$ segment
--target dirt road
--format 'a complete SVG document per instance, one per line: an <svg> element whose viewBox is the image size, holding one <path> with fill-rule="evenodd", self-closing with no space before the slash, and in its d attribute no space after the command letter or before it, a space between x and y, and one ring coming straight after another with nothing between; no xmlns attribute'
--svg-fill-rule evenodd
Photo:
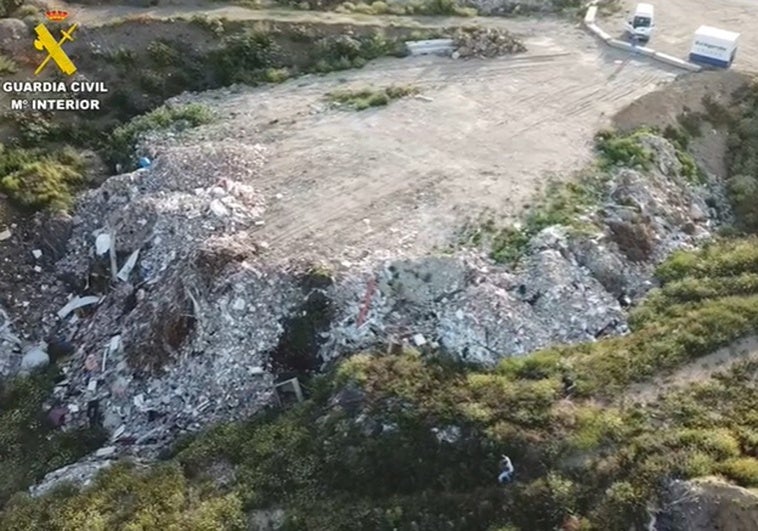
<svg viewBox="0 0 758 531"><path fill-rule="evenodd" d="M252 184L270 197L278 196L258 234L281 257L306 254L352 259L376 249L419 255L448 242L464 221L487 211L499 221L517 216L549 176L566 179L592 159L592 137L599 128L609 125L611 116L639 97L674 79L681 71L606 48L573 21L550 19L387 17L250 9L238 7L200 5L146 9L121 6L81 8L76 17L83 24L105 24L123 16L176 17L203 13L232 19L301 20L364 24L419 24L427 27L474 23L505 28L523 37L530 52L522 56L488 60L457 61L444 58L413 58L376 60L363 70L295 80L279 86L244 90L241 94L215 98L211 95L199 95L227 118L199 133L208 140L264 143L271 157L264 180ZM328 108L323 96L338 87L386 86L391 84L418 85L426 99L406 99L382 108L357 113ZM719 2L672 1L672 13L714 11L714 25L751 11L735 0ZM657 39L671 38L677 47L691 30L684 25L675 32L668 31L677 15L669 15L666 6L660 8ZM696 15L686 18L694 28L700 23ZM611 26L624 17L616 16L602 23Z"/></svg>
<svg viewBox="0 0 758 531"><path fill-rule="evenodd" d="M491 60L457 61L445 58L388 59L372 62L362 70L295 80L279 86L245 90L242 94L214 98L213 94L198 96L229 118L197 134L205 138L236 138L242 142L261 142L269 148L270 161L264 179L253 184L269 197L282 193L283 199L273 204L257 236L270 244L272 252L286 255L311 253L349 259L373 249L422 253L446 242L464 219L488 209L501 219L517 214L549 174L565 178L591 160L593 135L618 109L675 77L676 73L605 50L581 30L567 28L559 38L541 37L527 39L528 54ZM429 101L409 97L379 109L357 112L328 108L323 95L339 87L387 86L393 84L418 86Z"/></svg>

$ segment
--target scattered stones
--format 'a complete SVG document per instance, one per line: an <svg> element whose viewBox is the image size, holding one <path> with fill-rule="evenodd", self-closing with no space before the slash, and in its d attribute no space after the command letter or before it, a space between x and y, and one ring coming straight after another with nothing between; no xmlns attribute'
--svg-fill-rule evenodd
<svg viewBox="0 0 758 531"><path fill-rule="evenodd" d="M10 239L12 236L12 232L8 229L7 228L0 231L0 241L4 241Z"/></svg>
<svg viewBox="0 0 758 531"><path fill-rule="evenodd" d="M85 487L90 485L97 473L111 465L114 461L103 460L99 459L97 460L85 460L56 470L47 474L39 484L30 488L30 494L34 497L41 496L53 490L63 484L69 484L80 487Z"/></svg>
<svg viewBox="0 0 758 531"><path fill-rule="evenodd" d="M525 52L526 48L522 42L508 31L494 28L473 27L459 29L454 36L456 48L456 56L462 58L473 57L490 58L505 55Z"/></svg>

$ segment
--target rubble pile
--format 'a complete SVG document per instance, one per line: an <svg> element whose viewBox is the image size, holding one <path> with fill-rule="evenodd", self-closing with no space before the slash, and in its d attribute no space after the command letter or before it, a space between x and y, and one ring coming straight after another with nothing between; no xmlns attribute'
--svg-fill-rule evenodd
<svg viewBox="0 0 758 531"><path fill-rule="evenodd" d="M0 311L0 348L12 353L17 370L25 356L27 368L54 362L64 373L47 405L65 429L95 422L111 434L107 446L91 456L91 461L109 461L125 454L152 457L179 434L222 421L243 417L273 402L276 378L294 365L307 372L358 350L410 345L425 351L442 351L471 362L492 364L504 357L521 355L557 343L583 342L627 332L625 308L649 291L654 265L676 248L694 244L712 234L712 220L724 216L722 197L707 186L693 186L685 177L675 149L666 141L652 135L642 139L655 155L656 169L650 173L618 168L604 186L601 203L585 216L592 231L553 226L535 236L518 268L496 265L477 251L462 250L451 256L404 258L379 251L359 261L334 263L340 258L324 256L322 269L290 260L276 262L255 234L265 217L267 202L256 185L265 161L265 151L258 145L212 141L202 129L184 146L178 138L151 138L149 167L111 178L79 199L74 216L54 234L66 234L67 247L44 248L43 258L49 257L55 276L42 322L45 333L59 337L46 346L21 345L8 328L9 316ZM0 370L6 370L7 353L0 350Z"/></svg>
<svg viewBox="0 0 758 531"><path fill-rule="evenodd" d="M376 272L377 289L367 305L365 294L367 281L352 286L352 291L336 295L343 298L340 306L350 311L334 324L326 357L390 342L405 343L418 347L440 348L467 361L490 364L506 356L521 355L552 344L593 341L605 336L628 332L624 308L639 300L653 286L653 268L675 249L696 245L713 235L714 220L728 218L728 206L718 185L692 185L671 143L650 134L640 139L655 156L656 170L645 173L624 168L618 169L604 187L605 200L587 216L587 225L596 227L596 232L577 232L561 226L548 227L531 239L527 255L515 272L494 265L474 254L391 263ZM356 316L365 305L365 321L356 328Z"/></svg>
<svg viewBox="0 0 758 531"><path fill-rule="evenodd" d="M67 407L67 425L97 421L109 430L120 451L126 446L158 446L180 432L249 413L268 402L271 392L271 375L264 370L266 353L274 348L282 332L281 321L302 297L290 272L280 268L273 270L260 259L254 233L265 212L265 202L252 185L265 159L260 146L201 144L191 148L165 147L152 167L110 179L98 190L86 193L79 202L68 254L56 266L79 287L66 311L59 312L63 327L77 351L63 367L66 378L56 386L51 405Z"/></svg>
<svg viewBox="0 0 758 531"><path fill-rule="evenodd" d="M456 50L453 54L454 58L464 58L471 57L490 58L505 55L525 52L526 48L521 41L508 31L494 28L473 27L460 29L453 35Z"/></svg>

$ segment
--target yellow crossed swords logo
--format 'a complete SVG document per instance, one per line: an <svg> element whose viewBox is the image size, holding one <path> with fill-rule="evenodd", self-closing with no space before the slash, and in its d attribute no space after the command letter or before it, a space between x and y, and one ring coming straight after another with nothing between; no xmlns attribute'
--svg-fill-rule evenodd
<svg viewBox="0 0 758 531"><path fill-rule="evenodd" d="M62 37L58 42L43 24L40 24L34 29L38 37L34 42L35 48L40 51L44 50L48 52L47 56L35 71L35 76L40 73L51 59L53 60L62 72L68 75L72 75L77 71L76 67L63 50L61 46L67 41L73 41L72 33L77 29L77 24L72 25L67 31L61 29Z"/></svg>

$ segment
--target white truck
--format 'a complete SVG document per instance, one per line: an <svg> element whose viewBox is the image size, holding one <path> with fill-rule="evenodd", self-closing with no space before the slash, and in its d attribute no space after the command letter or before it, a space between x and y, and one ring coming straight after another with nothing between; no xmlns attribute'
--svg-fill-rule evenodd
<svg viewBox="0 0 758 531"><path fill-rule="evenodd" d="M689 57L690 62L724 68L729 68L734 60L736 54L738 41L740 34L733 32L703 25L696 31Z"/></svg>
<svg viewBox="0 0 758 531"><path fill-rule="evenodd" d="M634 12L630 14L625 26L626 30L632 39L643 42L646 42L650 39L654 25L654 8L652 4L646 3L638 3Z"/></svg>

